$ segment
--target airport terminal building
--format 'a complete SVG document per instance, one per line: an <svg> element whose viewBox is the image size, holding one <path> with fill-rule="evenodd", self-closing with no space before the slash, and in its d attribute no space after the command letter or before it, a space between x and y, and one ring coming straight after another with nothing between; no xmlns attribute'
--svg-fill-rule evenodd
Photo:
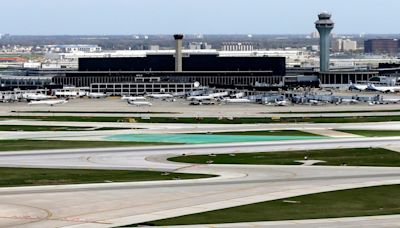
<svg viewBox="0 0 400 228"><path fill-rule="evenodd" d="M65 74L53 77L54 84L71 85L79 87L91 87L91 91L102 92L118 95L123 94L139 94L149 92L169 91L178 92L183 92L192 89L193 82L199 82L201 86L207 86L230 85L234 86L253 85L257 83L273 84L277 84L281 82L286 73L285 57L252 56L220 56L215 52L205 52L191 53L183 52L181 60L182 71L176 71L176 62L174 50L157 53L149 53L142 56L128 57L103 57L79 58L79 69L76 71L66 71Z"/></svg>

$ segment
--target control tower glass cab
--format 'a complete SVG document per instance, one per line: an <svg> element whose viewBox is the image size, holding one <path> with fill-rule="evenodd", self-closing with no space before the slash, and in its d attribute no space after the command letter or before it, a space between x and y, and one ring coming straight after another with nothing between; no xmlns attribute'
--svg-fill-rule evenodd
<svg viewBox="0 0 400 228"><path fill-rule="evenodd" d="M320 70L321 72L325 72L329 71L329 65L330 43L330 34L332 30L334 27L334 23L331 19L331 14L326 12L323 12L318 15L319 19L315 23L316 28L318 31L320 35Z"/></svg>

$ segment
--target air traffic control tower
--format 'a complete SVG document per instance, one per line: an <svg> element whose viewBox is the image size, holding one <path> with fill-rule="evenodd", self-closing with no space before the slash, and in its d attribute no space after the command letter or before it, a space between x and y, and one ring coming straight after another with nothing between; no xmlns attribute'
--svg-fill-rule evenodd
<svg viewBox="0 0 400 228"><path fill-rule="evenodd" d="M176 43L175 52L175 71L178 72L182 72L183 67L182 66L182 42L184 35L182 34L175 34L174 37Z"/></svg>
<svg viewBox="0 0 400 228"><path fill-rule="evenodd" d="M318 15L319 19L315 23L315 25L320 35L320 72L328 72L329 70L329 64L330 44L330 33L334 27L334 23L331 19L331 14L330 14L326 12L323 12Z"/></svg>

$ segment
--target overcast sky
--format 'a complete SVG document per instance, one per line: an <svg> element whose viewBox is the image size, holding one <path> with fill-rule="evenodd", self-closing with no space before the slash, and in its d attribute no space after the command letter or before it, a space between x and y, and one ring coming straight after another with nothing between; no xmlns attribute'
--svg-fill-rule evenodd
<svg viewBox="0 0 400 228"><path fill-rule="evenodd" d="M90 35L99 34L115 35L122 34L170 34L179 32L189 34L302 34L314 31L314 24L319 11L330 11L336 24L334 33L400 33L400 0L240 0L1 0L0 33L35 35L57 35L64 34L69 35L86 34Z"/></svg>

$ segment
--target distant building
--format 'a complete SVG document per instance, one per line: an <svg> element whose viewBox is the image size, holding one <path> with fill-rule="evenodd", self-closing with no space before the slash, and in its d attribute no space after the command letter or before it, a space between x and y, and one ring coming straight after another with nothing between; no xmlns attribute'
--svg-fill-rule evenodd
<svg viewBox="0 0 400 228"><path fill-rule="evenodd" d="M47 45L44 47L47 52L64 53L86 52L88 53L99 52L103 49L100 46L96 45Z"/></svg>
<svg viewBox="0 0 400 228"><path fill-rule="evenodd" d="M345 52L352 51L356 51L357 49L357 41L349 40L351 39L345 39L347 40L343 40L342 45L342 50Z"/></svg>
<svg viewBox="0 0 400 228"><path fill-rule="evenodd" d="M188 47L188 49L193 50L199 50L212 49L212 46L210 44L203 42L191 42Z"/></svg>
<svg viewBox="0 0 400 228"><path fill-rule="evenodd" d="M254 47L252 43L250 42L224 42L221 49L224 51L253 51L254 49Z"/></svg>
<svg viewBox="0 0 400 228"><path fill-rule="evenodd" d="M318 52L319 50L319 45L309 45L311 46L307 46L306 49L307 51Z"/></svg>
<svg viewBox="0 0 400 228"><path fill-rule="evenodd" d="M357 42L349 39L336 39L334 42L333 47L333 51L338 52L345 52L356 51L357 49Z"/></svg>
<svg viewBox="0 0 400 228"><path fill-rule="evenodd" d="M143 48L143 50L151 50L156 51L160 50L160 46L158 45L145 45Z"/></svg>
<svg viewBox="0 0 400 228"><path fill-rule="evenodd" d="M368 54L386 54L396 56L399 51L399 41L396 39L369 39L364 42L364 52Z"/></svg>
<svg viewBox="0 0 400 228"><path fill-rule="evenodd" d="M316 31L314 33L313 31L310 35L311 38L314 39L319 39L320 37L319 33Z"/></svg>

